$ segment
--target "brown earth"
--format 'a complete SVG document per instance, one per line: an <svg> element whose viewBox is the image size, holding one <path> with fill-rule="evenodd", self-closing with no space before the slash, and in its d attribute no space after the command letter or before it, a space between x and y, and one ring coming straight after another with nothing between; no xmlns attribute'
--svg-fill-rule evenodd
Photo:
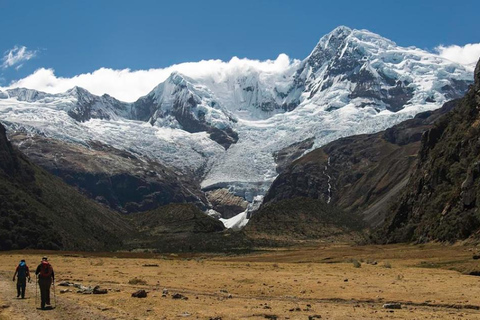
<svg viewBox="0 0 480 320"><path fill-rule="evenodd" d="M356 246L315 243L308 243L296 249L281 249L237 256L215 255L158 255L147 253L80 253L50 252L49 258L56 271L56 309L47 311L36 310L34 281L28 285L25 300L15 298L15 284L11 279L16 264L23 257L33 270L45 252L2 252L0 271L0 319L174 319L179 318L202 319L320 319L367 319L480 319L480 278L463 274L478 270L478 260L473 259L478 247L464 245L444 246L437 244L420 245ZM61 281L66 281L108 289L108 293L101 295L76 293L77 288L58 286ZM403 308L395 310L383 309L383 303L400 302ZM148 293L147 298L132 298L131 293L144 288ZM188 300L171 298L176 293L186 296ZM60 294L60 289L70 289L73 291ZM162 297L163 289L168 289L168 296Z"/></svg>

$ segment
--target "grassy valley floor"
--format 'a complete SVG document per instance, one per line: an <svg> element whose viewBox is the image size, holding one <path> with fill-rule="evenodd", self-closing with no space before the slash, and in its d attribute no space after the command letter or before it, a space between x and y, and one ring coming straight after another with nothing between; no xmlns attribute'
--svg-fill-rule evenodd
<svg viewBox="0 0 480 320"><path fill-rule="evenodd" d="M417 245L357 246L309 243L297 248L270 250L244 255L158 255L147 253L107 253L51 252L47 253L56 273L56 309L47 311L37 310L34 281L27 285L27 300L16 299L15 284L12 279L15 266L23 257L33 270L46 252L0 252L0 319L213 319L321 319L362 319L480 319L480 277L466 274L480 270L479 260L472 259L477 255L477 247L465 245L444 246L439 244ZM79 294L76 287L65 287L58 285L63 281L109 289L107 294ZM148 293L147 298L132 298L131 293L144 288ZM384 309L383 304L396 301L402 305L402 309ZM177 293L189 299L173 299ZM165 288L169 291L165 298L161 296ZM71 292L59 293L68 288Z"/></svg>

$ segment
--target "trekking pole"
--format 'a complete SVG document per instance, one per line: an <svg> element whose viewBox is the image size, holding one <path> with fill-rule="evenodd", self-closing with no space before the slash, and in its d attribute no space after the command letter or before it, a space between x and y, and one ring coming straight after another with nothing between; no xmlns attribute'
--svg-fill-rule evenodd
<svg viewBox="0 0 480 320"><path fill-rule="evenodd" d="M56 295L56 291L55 282L54 281L52 282L53 286L54 300L54 308L56 308L57 302Z"/></svg>
<svg viewBox="0 0 480 320"><path fill-rule="evenodd" d="M38 300L37 301L38 297L38 277L39 276L35 275L35 293L36 291L35 298L35 305L38 306L37 302Z"/></svg>

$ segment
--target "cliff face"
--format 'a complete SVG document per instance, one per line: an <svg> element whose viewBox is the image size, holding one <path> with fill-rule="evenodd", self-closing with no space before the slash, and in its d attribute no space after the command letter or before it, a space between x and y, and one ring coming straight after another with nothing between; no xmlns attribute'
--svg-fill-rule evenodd
<svg viewBox="0 0 480 320"><path fill-rule="evenodd" d="M419 152L419 161L412 175L401 199L393 208L392 214L388 217L377 238L378 242L423 241L433 240L450 241L466 238L478 233L480 226L480 215L479 211L480 201L480 60L475 70L475 82L455 109L435 123L434 127L423 134L421 148Z"/></svg>

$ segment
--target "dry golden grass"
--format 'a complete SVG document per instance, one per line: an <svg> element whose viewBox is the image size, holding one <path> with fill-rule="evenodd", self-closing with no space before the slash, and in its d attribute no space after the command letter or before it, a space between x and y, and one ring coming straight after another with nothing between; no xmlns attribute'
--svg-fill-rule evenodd
<svg viewBox="0 0 480 320"><path fill-rule="evenodd" d="M11 279L16 264L23 257L33 270L45 252L2 252L0 270L0 319L174 319L179 318L202 319L275 319L313 319L317 315L329 319L480 319L480 278L463 274L450 268L465 271L475 271L479 263L471 258L477 252L475 247L432 244L421 246L400 245L388 246L365 246L327 245L319 243L297 248L281 249L240 256L202 255L178 256L174 255L131 254L50 253L50 260L56 271L56 284L57 308L48 312L35 309L35 287L31 283L27 289L28 300L15 299L15 286ZM79 283L85 286L99 285L109 290L106 295L80 294L72 287L73 292L59 294L61 280ZM401 302L401 310L388 310L381 307L385 302ZM148 291L148 298L132 298L131 293L143 288ZM176 292L186 296L188 300L171 298ZM168 289L168 297L162 297L163 288Z"/></svg>

